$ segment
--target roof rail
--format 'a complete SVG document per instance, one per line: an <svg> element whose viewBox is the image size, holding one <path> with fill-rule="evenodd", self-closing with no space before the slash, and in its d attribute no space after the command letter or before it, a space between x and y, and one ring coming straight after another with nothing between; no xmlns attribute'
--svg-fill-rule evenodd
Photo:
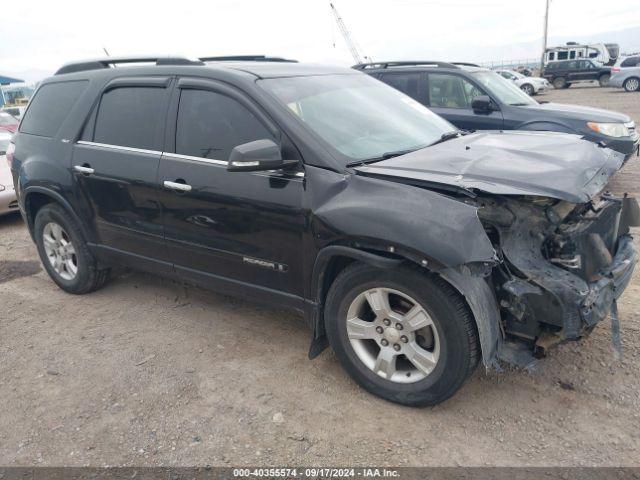
<svg viewBox="0 0 640 480"><path fill-rule="evenodd" d="M291 59L287 59L280 57L273 57L262 55L240 55L236 56L220 56L200 57L199 60L203 62L216 61L249 61L276 62L295 63L299 61Z"/></svg>
<svg viewBox="0 0 640 480"><path fill-rule="evenodd" d="M103 69L122 64L139 63L154 63L159 66L162 65L205 65L201 60L194 60L184 57L164 57L155 56L151 57L109 57L98 59L78 61L69 63L62 66L55 74L56 75L85 71Z"/></svg>
<svg viewBox="0 0 640 480"><path fill-rule="evenodd" d="M459 66L473 67L477 67L481 68L481 66L477 64L473 63L465 62L452 62L454 65Z"/></svg>
<svg viewBox="0 0 640 480"><path fill-rule="evenodd" d="M379 62L363 63L355 65L352 68L359 70L372 69L384 69L392 67L417 66L436 66L440 68L459 68L456 64L438 61L389 61L387 62Z"/></svg>

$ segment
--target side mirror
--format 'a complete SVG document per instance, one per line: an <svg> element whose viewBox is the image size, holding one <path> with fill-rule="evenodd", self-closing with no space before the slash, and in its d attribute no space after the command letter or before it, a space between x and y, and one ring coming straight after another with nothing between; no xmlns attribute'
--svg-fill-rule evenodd
<svg viewBox="0 0 640 480"><path fill-rule="evenodd" d="M492 101L488 96L484 95L476 96L472 101L472 108L475 113L489 113L495 110Z"/></svg>
<svg viewBox="0 0 640 480"><path fill-rule="evenodd" d="M227 169L230 172L255 171L264 171L281 169L298 163L298 160L283 160L280 148L275 142L269 139L261 139L236 146L231 152L229 157Z"/></svg>

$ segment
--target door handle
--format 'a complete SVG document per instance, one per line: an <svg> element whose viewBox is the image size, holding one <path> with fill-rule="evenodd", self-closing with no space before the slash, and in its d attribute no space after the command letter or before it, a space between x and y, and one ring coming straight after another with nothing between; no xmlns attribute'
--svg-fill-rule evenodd
<svg viewBox="0 0 640 480"><path fill-rule="evenodd" d="M168 181L164 181L163 183L164 187L173 190L184 192L188 192L192 189L191 185L184 183Z"/></svg>
<svg viewBox="0 0 640 480"><path fill-rule="evenodd" d="M94 169L90 167L85 165L81 166L80 165L76 165L75 167L74 165L74 170L85 175L89 175L93 174L95 170Z"/></svg>

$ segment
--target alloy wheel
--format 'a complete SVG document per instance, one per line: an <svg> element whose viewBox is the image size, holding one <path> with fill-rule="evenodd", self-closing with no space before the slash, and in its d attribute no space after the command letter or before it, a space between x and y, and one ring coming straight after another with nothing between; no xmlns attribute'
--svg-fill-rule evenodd
<svg viewBox="0 0 640 480"><path fill-rule="evenodd" d="M530 85L524 85L522 88L522 89L527 95L531 96L534 94L534 90L532 86Z"/></svg>
<svg viewBox="0 0 640 480"><path fill-rule="evenodd" d="M346 328L349 341L354 351L362 363L379 376L388 380L399 383L413 383L424 379L434 371L440 356L440 341L436 327L430 315L417 301L402 292L387 288L373 288L360 293L351 303L347 313Z"/></svg>
<svg viewBox="0 0 640 480"><path fill-rule="evenodd" d="M631 78L627 80L626 81L624 86L626 91L631 92L638 91L640 88L640 80L639 80L635 78Z"/></svg>
<svg viewBox="0 0 640 480"><path fill-rule="evenodd" d="M70 238L66 231L58 224L54 222L50 222L45 225L42 233L44 250L49 261L55 272L63 279L68 281L73 280L76 276L78 271L78 267L76 251Z"/></svg>

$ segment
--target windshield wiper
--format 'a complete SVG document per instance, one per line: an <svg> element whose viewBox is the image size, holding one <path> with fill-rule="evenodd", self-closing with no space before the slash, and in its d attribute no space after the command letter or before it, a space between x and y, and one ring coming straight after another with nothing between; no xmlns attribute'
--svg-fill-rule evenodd
<svg viewBox="0 0 640 480"><path fill-rule="evenodd" d="M371 164L406 154L411 153L424 147L415 148L395 151L387 152L378 157L351 162L346 165L348 167L352 167Z"/></svg>
<svg viewBox="0 0 640 480"><path fill-rule="evenodd" d="M429 146L433 146L458 137L458 136L463 135L466 133L460 130L455 130L457 131L453 131L442 134L440 138L434 142L429 145Z"/></svg>

